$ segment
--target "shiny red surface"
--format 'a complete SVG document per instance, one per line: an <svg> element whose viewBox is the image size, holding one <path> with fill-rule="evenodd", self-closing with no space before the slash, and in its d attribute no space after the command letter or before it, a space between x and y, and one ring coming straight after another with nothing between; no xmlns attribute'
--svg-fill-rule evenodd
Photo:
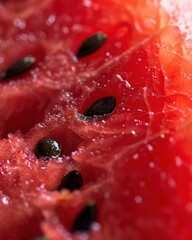
<svg viewBox="0 0 192 240"><path fill-rule="evenodd" d="M14 240L31 239L44 235L53 240L81 240L85 239L96 240L106 239L115 240L192 240L191 224L192 220L191 167L191 115L192 109L191 92L191 34L188 13L191 7L189 0L184 7L177 3L158 1L109 0L99 1L72 0L14 1L9 0L0 2L0 71L19 58L26 55L34 55L38 62L28 71L14 78L0 82L0 132L2 139L0 143L0 239ZM87 236L70 232L73 222L78 213L90 199L96 201L98 208L97 224L93 225ZM59 141L63 148L63 157L45 162L35 157L34 148L37 141L44 137L52 137ZM114 96L117 100L117 107L109 116L98 119L84 119L80 116L92 102L106 96ZM97 31L101 31L109 35L106 43L97 52L79 60L74 56L83 40ZM72 169L80 170L84 179L83 189L71 193L65 190L59 193L57 189L63 177ZM185 19L182 14L185 8Z"/></svg>

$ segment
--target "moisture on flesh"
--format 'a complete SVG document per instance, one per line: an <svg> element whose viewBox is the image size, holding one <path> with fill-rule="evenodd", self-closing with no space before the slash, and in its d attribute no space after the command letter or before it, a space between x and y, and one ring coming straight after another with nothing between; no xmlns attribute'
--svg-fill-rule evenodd
<svg viewBox="0 0 192 240"><path fill-rule="evenodd" d="M190 0L181 1L143 0L34 0L20 1L7 0L0 2L0 167L0 240L34 240L38 239L61 240L154 240L192 240L192 203L191 141L192 97L192 40L191 16L192 4Z"/></svg>

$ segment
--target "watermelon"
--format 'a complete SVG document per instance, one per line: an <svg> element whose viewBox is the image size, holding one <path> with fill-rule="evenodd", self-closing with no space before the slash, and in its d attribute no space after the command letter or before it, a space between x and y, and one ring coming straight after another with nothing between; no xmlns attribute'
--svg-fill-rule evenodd
<svg viewBox="0 0 192 240"><path fill-rule="evenodd" d="M22 1L5 0L0 2L0 137L0 239L7 240L101 240L105 239L118 240L191 240L192 204L191 186L192 182L191 163L192 159L191 148L191 116L192 109L191 72L192 40L191 15L192 5L190 1L154 0L65 0L32 0Z"/></svg>

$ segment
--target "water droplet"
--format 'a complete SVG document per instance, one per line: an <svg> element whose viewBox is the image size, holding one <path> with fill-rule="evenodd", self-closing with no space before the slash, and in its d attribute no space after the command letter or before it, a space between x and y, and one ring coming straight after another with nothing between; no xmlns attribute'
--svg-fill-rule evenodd
<svg viewBox="0 0 192 240"><path fill-rule="evenodd" d="M148 143L147 148L149 151L153 151L153 146L149 144Z"/></svg>
<svg viewBox="0 0 192 240"><path fill-rule="evenodd" d="M136 195L134 199L137 204L141 204L143 201L142 197L138 195L137 196Z"/></svg>
<svg viewBox="0 0 192 240"><path fill-rule="evenodd" d="M64 34L68 34L69 32L69 28L65 26L65 27L62 28L62 30Z"/></svg>
<svg viewBox="0 0 192 240"><path fill-rule="evenodd" d="M9 205L10 199L7 195L3 194L2 190L1 192L0 190L0 197L3 204L4 205L8 206Z"/></svg>
<svg viewBox="0 0 192 240"><path fill-rule="evenodd" d="M91 227L93 231L100 231L101 227L101 225L99 223L95 222L94 222Z"/></svg>
<svg viewBox="0 0 192 240"><path fill-rule="evenodd" d="M149 166L150 168L154 168L155 166L154 162L149 162Z"/></svg>
<svg viewBox="0 0 192 240"><path fill-rule="evenodd" d="M165 134L161 134L160 136L161 138L165 138Z"/></svg>
<svg viewBox="0 0 192 240"><path fill-rule="evenodd" d="M136 160L139 158L139 154L137 153L133 155L133 159Z"/></svg>
<svg viewBox="0 0 192 240"><path fill-rule="evenodd" d="M175 157L175 162L177 167L181 167L182 163L182 159L178 156Z"/></svg>
<svg viewBox="0 0 192 240"><path fill-rule="evenodd" d="M17 18L14 20L14 25L18 28L20 29L24 29L26 26L26 24L24 20Z"/></svg>
<svg viewBox="0 0 192 240"><path fill-rule="evenodd" d="M84 0L83 3L85 7L90 7L91 5L91 0Z"/></svg>
<svg viewBox="0 0 192 240"><path fill-rule="evenodd" d="M50 15L47 20L46 22L47 26L51 26L55 21L56 19L55 15Z"/></svg>
<svg viewBox="0 0 192 240"><path fill-rule="evenodd" d="M136 135L136 132L133 130L131 131L132 135Z"/></svg>

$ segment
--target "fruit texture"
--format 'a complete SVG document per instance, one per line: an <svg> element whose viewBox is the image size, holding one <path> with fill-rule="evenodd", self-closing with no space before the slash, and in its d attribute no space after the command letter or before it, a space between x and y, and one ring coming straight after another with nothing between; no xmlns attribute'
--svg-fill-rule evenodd
<svg viewBox="0 0 192 240"><path fill-rule="evenodd" d="M191 140L192 125L191 50L191 15L192 5L190 1L136 0L42 0L12 1L0 1L0 137L0 239L7 240L43 239L58 240L108 240L191 240L192 205ZM85 44L89 49L90 37L99 34L106 37L93 50L85 51ZM22 66L22 71L13 71L18 62L22 64L26 58L33 60L29 67Z"/></svg>

